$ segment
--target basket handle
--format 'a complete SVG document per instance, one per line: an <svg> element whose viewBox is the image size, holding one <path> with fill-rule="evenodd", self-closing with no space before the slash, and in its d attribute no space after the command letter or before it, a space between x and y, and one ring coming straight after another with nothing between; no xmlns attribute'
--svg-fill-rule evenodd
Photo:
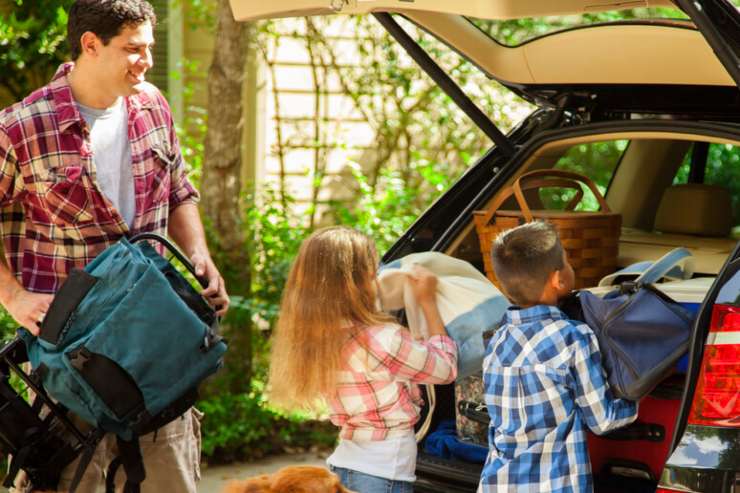
<svg viewBox="0 0 740 493"><path fill-rule="evenodd" d="M603 196L599 191L591 179L586 176L576 173L562 170L549 169L545 170L535 170L522 175L516 180L512 186L513 192L521 209L523 216L528 223L534 220L533 216L522 191L531 188L525 184L533 178L547 176L564 178L585 184L593 193L600 205L600 210L605 213L610 213L611 211Z"/></svg>
<svg viewBox="0 0 740 493"><path fill-rule="evenodd" d="M530 181L522 185L522 190L537 189L547 187L572 188L576 190L576 194L566 206L566 210L571 211L580 201L583 196L583 191L580 185L576 181L561 179L539 179ZM513 187L507 187L499 194L493 204L488 209L484 217L484 223L488 224L495 214L507 199L514 195L514 191Z"/></svg>

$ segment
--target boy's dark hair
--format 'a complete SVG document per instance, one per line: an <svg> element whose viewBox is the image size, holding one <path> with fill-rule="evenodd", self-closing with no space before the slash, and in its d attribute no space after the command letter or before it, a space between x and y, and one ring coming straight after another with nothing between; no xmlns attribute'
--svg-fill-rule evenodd
<svg viewBox="0 0 740 493"><path fill-rule="evenodd" d="M536 303L541 295L549 275L564 268L563 249L556 229L549 223L538 221L522 225L499 234L493 243L492 252L493 269L498 280L511 301L516 304L528 306Z"/></svg>
<svg viewBox="0 0 740 493"><path fill-rule="evenodd" d="M92 32L100 38L104 45L108 44L111 38L117 36L125 26L136 26L147 21L151 22L153 28L156 24L156 15L151 4L144 0L77 0L71 7L68 14L67 37L70 47L72 60L76 60L81 55L81 36L88 31Z"/></svg>

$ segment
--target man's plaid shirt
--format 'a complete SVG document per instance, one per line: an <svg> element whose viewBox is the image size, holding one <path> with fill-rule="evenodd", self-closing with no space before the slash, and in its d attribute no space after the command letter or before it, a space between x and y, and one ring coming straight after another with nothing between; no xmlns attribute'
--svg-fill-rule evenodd
<svg viewBox="0 0 740 493"><path fill-rule="evenodd" d="M76 105L66 77L73 65L69 63L61 66L50 83L34 92L22 101L0 112L0 233L8 265L25 288L33 292L55 293L73 267L81 268L107 247L122 237L143 232L165 233L169 215L175 207L187 201L197 201L197 192L188 181L168 105L157 89L149 84L140 94L126 98L128 117L128 136L131 147L136 213L131 229L111 203L100 191L92 158L89 130Z"/></svg>
<svg viewBox="0 0 740 493"><path fill-rule="evenodd" d="M364 441L376 441L408 433L418 420L420 407L423 403L417 383L442 384L453 382L457 375L457 347L454 341L446 336L434 336L425 341L416 341L407 329L394 325L366 327L355 334L343 348L344 366L340 374L336 394L329 402L332 422L341 427L340 437L347 440Z"/></svg>
<svg viewBox="0 0 740 493"><path fill-rule="evenodd" d="M601 363L601 356L595 335L587 325L569 320L555 307L541 305L525 309L509 308L502 325L489 344L483 366L485 399L491 419L489 430L489 453L482 473L479 492L547 492L570 493L591 492L593 488L586 438L587 428L598 434L629 424L637 418L637 405L633 402L614 398L609 389Z"/></svg>

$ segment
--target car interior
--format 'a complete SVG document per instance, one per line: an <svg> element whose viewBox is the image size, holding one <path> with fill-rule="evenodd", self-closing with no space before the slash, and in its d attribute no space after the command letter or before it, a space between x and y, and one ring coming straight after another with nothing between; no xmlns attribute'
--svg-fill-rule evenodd
<svg viewBox="0 0 740 493"><path fill-rule="evenodd" d="M683 279L666 280L659 285L661 290L691 310L697 311L718 273L738 242L740 217L740 183L731 182L731 170L740 167L740 142L715 139L680 133L623 132L573 138L547 144L532 153L519 167L509 184L524 173L538 169L561 169L586 175L596 183L612 211L621 214L622 223L617 262L620 269L642 261L654 261L675 247L685 247L692 253L693 266L685 272ZM685 383L685 357L670 375L640 402L639 418L636 424L603 437L589 436L589 447L597 492L624 491L653 491L668 455ZM484 273L483 255L473 219L445 253L470 262ZM543 188L526 192L528 203L535 209L562 209L575 195L576 191ZM455 418L454 390L437 387L434 412L427 417L431 430L439 421ZM587 189L575 211L593 212L598 210L599 204ZM459 439L485 445L485 436L466 437L458 430ZM503 204L502 209L518 209L517 203L512 197ZM614 288L587 286L603 293ZM495 194L488 202L489 206L497 200ZM472 465L459 463L463 469Z"/></svg>

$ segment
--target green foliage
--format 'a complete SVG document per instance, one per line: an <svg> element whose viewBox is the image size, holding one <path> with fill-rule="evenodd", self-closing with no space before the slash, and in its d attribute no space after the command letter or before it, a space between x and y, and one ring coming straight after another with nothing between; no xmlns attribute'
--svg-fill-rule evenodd
<svg viewBox="0 0 740 493"><path fill-rule="evenodd" d="M417 156L410 162L410 168L418 185L411 187L400 171L387 168L382 169L377 184L374 188L369 184L369 177L362 172L357 165L351 167L358 191L356 199L351 206L335 202L333 213L337 223L353 227L363 232L375 240L378 250L381 254L394 243L427 207L457 179L458 173L452 172L446 164L427 161ZM426 191L422 194L418 193L420 189Z"/></svg>
<svg viewBox="0 0 740 493"><path fill-rule="evenodd" d="M4 74L0 80L0 88L4 89L9 100L0 101L0 107L19 100L35 89L48 82L60 63L64 61L68 53L65 40L67 18L66 9L72 4L72 0L11 0L9 8L4 9L0 8L0 73Z"/></svg>
<svg viewBox="0 0 740 493"><path fill-rule="evenodd" d="M572 147L557 161L555 168L567 171L571 171L589 177L595 184L601 193L605 194L607 188L622 155L627 148L628 140L615 140L576 145ZM553 188L543 188L540 192L540 197L546 209L562 210L577 192L571 189ZM576 209L580 211L595 211L599 209L598 201L588 187L582 186L584 195Z"/></svg>
<svg viewBox="0 0 740 493"><path fill-rule="evenodd" d="M0 306L0 341L6 340L12 338L18 326L17 322Z"/></svg>
<svg viewBox="0 0 740 493"><path fill-rule="evenodd" d="M644 19L686 19L687 15L678 9L658 7L660 8L640 8L625 10L617 10L576 15L550 16L535 18L527 18L502 21L494 21L479 19L469 19L478 27L501 44L515 46L534 38L553 32L566 29L602 23L622 21L632 21Z"/></svg>
<svg viewBox="0 0 740 493"><path fill-rule="evenodd" d="M255 381L252 390L249 394L223 394L214 396L199 402L198 406L205 414L202 431L203 440L202 451L210 464L254 459L273 453L313 448L331 448L336 441L337 431L333 425L311 419L307 415L295 414L284 414L270 407L264 397L262 385Z"/></svg>

